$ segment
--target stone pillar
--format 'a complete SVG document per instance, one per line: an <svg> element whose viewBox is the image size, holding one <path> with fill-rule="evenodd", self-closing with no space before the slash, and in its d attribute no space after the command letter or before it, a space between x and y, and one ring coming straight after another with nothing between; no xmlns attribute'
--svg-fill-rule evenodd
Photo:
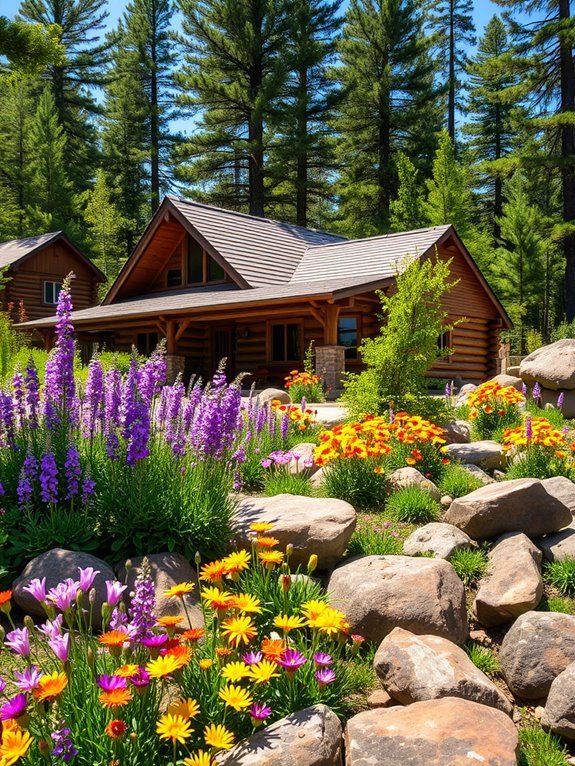
<svg viewBox="0 0 575 766"><path fill-rule="evenodd" d="M343 374L345 370L345 347L337 345L324 345L315 347L315 369L317 374L324 380L330 391L341 389Z"/></svg>
<svg viewBox="0 0 575 766"><path fill-rule="evenodd" d="M173 354L166 354L165 357L167 371L166 374L168 384L174 383L179 373L184 373L185 358L184 356Z"/></svg>

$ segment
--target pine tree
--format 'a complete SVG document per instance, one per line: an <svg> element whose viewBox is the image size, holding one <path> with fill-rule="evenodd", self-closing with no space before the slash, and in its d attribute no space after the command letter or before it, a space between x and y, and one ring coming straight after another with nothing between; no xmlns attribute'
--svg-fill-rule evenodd
<svg viewBox="0 0 575 766"><path fill-rule="evenodd" d="M91 117L99 111L92 88L103 83L103 69L106 58L106 46L99 41L99 32L107 16L106 0L22 0L20 15L27 21L41 25L50 30L57 24L60 31L58 42L64 50L65 58L48 66L45 75L49 82L56 107L59 123L62 127L67 141L67 158L71 182L76 193L88 188L97 162L96 130Z"/></svg>
<svg viewBox="0 0 575 766"><path fill-rule="evenodd" d="M292 0L289 12L289 27L286 48L289 73L285 88L280 97L274 121L275 144L270 154L275 167L270 167L273 182L279 180L279 188L275 188L275 198L284 205L282 219L293 220L301 226L307 226L311 209L317 225L322 225L317 219L323 203L331 194L328 173L334 169L334 141L329 135L328 120L341 97L341 92L328 76L328 66L334 62L336 40L335 35L340 23L337 13L341 1L327 2L323 0Z"/></svg>
<svg viewBox="0 0 575 766"><path fill-rule="evenodd" d="M432 31L434 47L437 53L441 68L441 77L447 93L447 129L452 142L456 145L456 130L455 123L456 111L463 107L463 101L461 95L463 88L462 78L464 74L467 60L467 47L475 44L475 28L473 20L473 0L440 0L429 3L428 20L429 27Z"/></svg>
<svg viewBox="0 0 575 766"><path fill-rule="evenodd" d="M124 226L120 215L112 200L110 190L104 172L99 170L96 176L94 187L87 195L87 202L84 213L84 219L88 227L88 240L91 251L98 266L107 275L109 284L115 279L119 272L124 260L123 256L124 252L122 237Z"/></svg>
<svg viewBox="0 0 575 766"><path fill-rule="evenodd" d="M402 151L418 165L430 158L440 120L433 82L433 65L429 56L429 44L422 31L422 15L416 0L352 0L348 9L340 48L341 64L334 72L347 92L335 127L341 134L338 149L341 171L339 184L341 228L344 232L357 236L379 233L388 228L390 202L397 194L397 176L394 159L397 152Z"/></svg>
<svg viewBox="0 0 575 766"><path fill-rule="evenodd" d="M513 152L516 135L516 123L520 110L519 105L524 95L525 87L522 83L519 68L520 63L514 55L504 23L496 14L489 22L481 39L475 57L470 60L468 68L469 78L468 82L469 96L466 107L471 119L463 128L469 140L468 148L479 173L479 183L487 217L496 238L499 234L497 220L502 214L503 198L502 194L503 176L507 168L507 160L501 162Z"/></svg>
<svg viewBox="0 0 575 766"><path fill-rule="evenodd" d="M180 0L183 33L180 37L185 62L176 79L181 89L180 103L199 115L199 125L193 136L184 142L176 157L185 162L178 170L177 177L191 184L195 197L231 208L246 210L255 215L264 215L266 205L265 184L267 172L265 162L270 137L268 129L275 101L282 90L287 74L284 52L287 32L287 3L283 0Z"/></svg>
<svg viewBox="0 0 575 766"><path fill-rule="evenodd" d="M0 56L7 58L11 69L29 73L39 73L50 63L62 63L64 51L58 42L59 29L55 26L44 29L34 24L28 24L19 20L12 20L0 15Z"/></svg>
<svg viewBox="0 0 575 766"><path fill-rule="evenodd" d="M390 230L398 232L420 228L426 224L426 220L423 210L423 199L422 188L417 170L409 158L400 151L395 158L399 183L397 197L390 202Z"/></svg>

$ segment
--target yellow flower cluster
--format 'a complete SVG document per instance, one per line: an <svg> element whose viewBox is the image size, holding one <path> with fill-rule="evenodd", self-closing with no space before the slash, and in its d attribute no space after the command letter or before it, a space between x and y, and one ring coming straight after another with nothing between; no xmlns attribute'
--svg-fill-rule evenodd
<svg viewBox="0 0 575 766"><path fill-rule="evenodd" d="M316 412L310 408L302 409L301 405L287 405L283 404L278 400L273 400L271 404L272 408L283 414L287 414L288 417L291 424L297 425L299 431L303 431L307 428L315 424Z"/></svg>
<svg viewBox="0 0 575 766"><path fill-rule="evenodd" d="M470 408L470 418L475 419L480 411L489 414L498 411L503 415L502 407L510 405L517 405L524 401L523 395L514 386L503 386L495 381L488 381L478 386L469 396L467 402Z"/></svg>
<svg viewBox="0 0 575 766"><path fill-rule="evenodd" d="M292 370L285 378L285 386L287 390L294 385L311 386L320 384L320 378L316 375L305 371L301 372L297 370Z"/></svg>
<svg viewBox="0 0 575 766"><path fill-rule="evenodd" d="M544 417L537 417L519 427L511 429L505 429L503 436L503 449L508 450L514 447L521 447L531 445L536 445L555 448L559 454L556 455L559 457L565 457L567 452L560 448L565 448L569 449L569 445L564 434L558 430Z"/></svg>

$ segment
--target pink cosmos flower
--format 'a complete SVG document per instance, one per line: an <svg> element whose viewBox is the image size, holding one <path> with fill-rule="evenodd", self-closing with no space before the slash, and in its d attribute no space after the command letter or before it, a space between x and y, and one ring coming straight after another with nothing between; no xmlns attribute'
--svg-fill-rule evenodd
<svg viewBox="0 0 575 766"><path fill-rule="evenodd" d="M80 580L80 589L85 593L89 591L93 584L96 575L100 574L100 570L96 570L92 567L87 567L83 569L79 567L78 568Z"/></svg>
<svg viewBox="0 0 575 766"><path fill-rule="evenodd" d="M116 606L119 602L123 593L127 589L127 585L123 585L118 581L114 581L106 580L107 597L106 599L107 603L111 606Z"/></svg>
<svg viewBox="0 0 575 766"><path fill-rule="evenodd" d="M63 663L67 662L70 650L70 635L67 633L63 635L57 635L51 638L48 642L48 644L58 659Z"/></svg>
<svg viewBox="0 0 575 766"><path fill-rule="evenodd" d="M16 679L16 684L22 692L29 692L35 689L38 685L38 683L43 674L34 664L21 673L17 672L13 673Z"/></svg>
<svg viewBox="0 0 575 766"><path fill-rule="evenodd" d="M61 582L54 588L49 590L47 596L47 600L54 604L59 611L64 612L71 608L74 603L75 603L79 587L79 582L75 581L68 577L65 581Z"/></svg>
<svg viewBox="0 0 575 766"><path fill-rule="evenodd" d="M325 686L331 683L336 680L336 673L330 668L321 668L315 672L315 676L320 685L321 686Z"/></svg>
<svg viewBox="0 0 575 766"><path fill-rule="evenodd" d="M48 621L42 625L38 626L38 631L42 633L49 638L53 638L60 635L61 630L63 623L63 615L59 614L53 621Z"/></svg>
<svg viewBox="0 0 575 766"><path fill-rule="evenodd" d="M287 649L282 655L281 659L276 660L288 673L294 673L307 662L306 657L301 654L298 650L292 649Z"/></svg>
<svg viewBox="0 0 575 766"><path fill-rule="evenodd" d="M25 627L21 629L16 629L8 633L6 637L5 643L14 653L24 657L29 657L31 650L29 640L28 629Z"/></svg>
<svg viewBox="0 0 575 766"><path fill-rule="evenodd" d="M106 692L121 688L123 689L127 687L127 679L123 677L112 675L113 676L105 675L100 675L97 680L97 685Z"/></svg>
<svg viewBox="0 0 575 766"><path fill-rule="evenodd" d="M316 665L321 666L328 666L332 664L333 658L328 654L321 652L317 652L314 656L314 661Z"/></svg>
<svg viewBox="0 0 575 766"><path fill-rule="evenodd" d="M43 603L46 599L47 592L46 591L46 576L41 579L37 578L32 579L28 584L29 585L24 586L23 590L31 594L35 599L41 603Z"/></svg>

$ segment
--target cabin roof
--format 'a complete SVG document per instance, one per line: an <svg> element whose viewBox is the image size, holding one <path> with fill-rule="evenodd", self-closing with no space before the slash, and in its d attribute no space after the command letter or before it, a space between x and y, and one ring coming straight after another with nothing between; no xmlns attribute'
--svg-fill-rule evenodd
<svg viewBox="0 0 575 766"><path fill-rule="evenodd" d="M75 255L87 265L94 273L100 282L105 282L107 278L99 268L78 249L62 230L48 233L4 242L0 242L0 270L17 264L24 260L29 258L42 249L55 241L62 240L74 251Z"/></svg>

